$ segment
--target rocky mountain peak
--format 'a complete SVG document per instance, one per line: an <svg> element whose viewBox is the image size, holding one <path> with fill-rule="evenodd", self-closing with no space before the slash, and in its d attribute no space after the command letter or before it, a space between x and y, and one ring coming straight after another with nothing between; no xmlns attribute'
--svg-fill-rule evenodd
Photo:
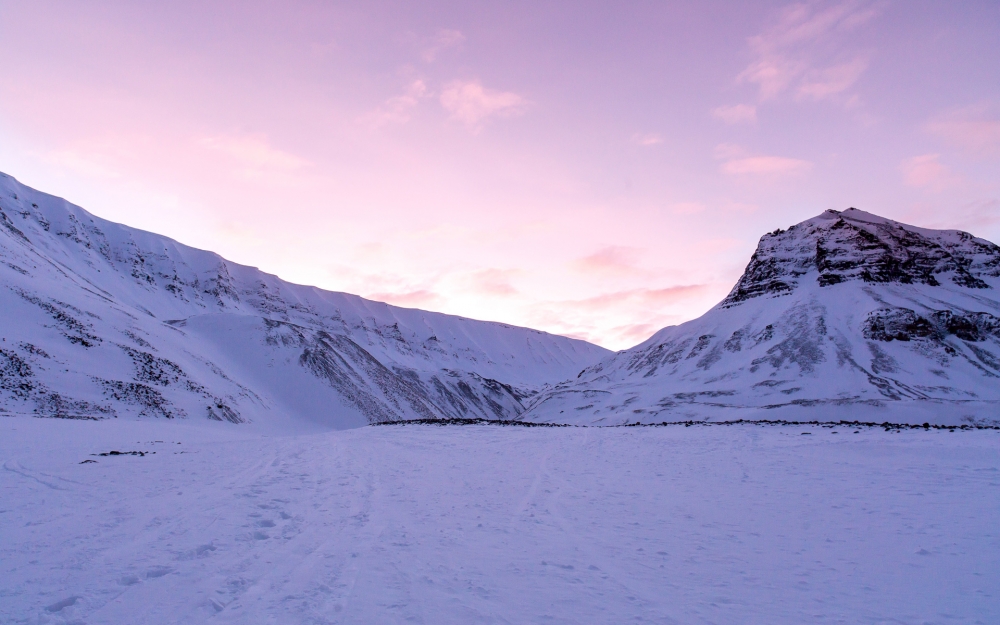
<svg viewBox="0 0 1000 625"><path fill-rule="evenodd" d="M907 225L850 207L844 211L828 210L818 216L783 230L777 230L763 236L743 275L722 304L726 308L759 296L779 296L792 291L805 281L815 280L821 288L857 280L874 283L922 284L933 286L949 283L971 289L990 289L992 280L1000 276L1000 246L958 230L931 230Z"/></svg>

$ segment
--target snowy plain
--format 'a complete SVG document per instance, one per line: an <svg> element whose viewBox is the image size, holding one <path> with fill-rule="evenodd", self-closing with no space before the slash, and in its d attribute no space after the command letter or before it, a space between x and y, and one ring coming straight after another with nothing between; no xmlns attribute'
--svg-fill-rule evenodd
<svg viewBox="0 0 1000 625"><path fill-rule="evenodd" d="M190 420L75 421L6 416L0 423L0 623L768 623L998 623L1000 615L1000 430L887 432L879 428L730 426L612 428L386 425L339 431L283 433L261 427ZM99 456L113 450L147 455Z"/></svg>

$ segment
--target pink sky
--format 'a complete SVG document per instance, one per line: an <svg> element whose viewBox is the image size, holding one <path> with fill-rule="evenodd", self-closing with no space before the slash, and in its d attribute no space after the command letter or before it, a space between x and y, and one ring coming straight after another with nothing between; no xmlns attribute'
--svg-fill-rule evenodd
<svg viewBox="0 0 1000 625"><path fill-rule="evenodd" d="M409 306L533 327L584 338L615 349L631 346L661 327L697 317L729 292L762 233L849 205L918 225L964 229L1000 242L1000 6L997 2L699 2L454 2L395 3L249 2L92 3L0 1L0 170L112 220L163 234L292 280Z"/></svg>

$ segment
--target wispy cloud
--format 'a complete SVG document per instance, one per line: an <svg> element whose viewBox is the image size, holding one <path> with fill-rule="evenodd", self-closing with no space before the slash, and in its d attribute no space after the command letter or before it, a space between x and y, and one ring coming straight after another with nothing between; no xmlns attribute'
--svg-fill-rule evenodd
<svg viewBox="0 0 1000 625"><path fill-rule="evenodd" d="M509 117L523 113L528 104L526 99L515 93L487 89L477 80L466 81L456 80L447 84L440 95L440 103L450 113L451 117L472 127L476 127L490 117Z"/></svg>
<svg viewBox="0 0 1000 625"><path fill-rule="evenodd" d="M632 142L641 146L651 146L658 145L663 143L663 139L659 134L653 133L637 133L632 136Z"/></svg>
<svg viewBox="0 0 1000 625"><path fill-rule="evenodd" d="M617 246L610 246L601 249L589 255L579 259L573 263L574 267L583 273L621 274L633 274L639 271L635 265L641 251L631 247Z"/></svg>
<svg viewBox="0 0 1000 625"><path fill-rule="evenodd" d="M536 302L528 317L528 325L552 328L564 334L613 346L633 345L649 337L652 333L669 324L682 319L675 314L675 309L712 293L711 285L694 284L657 288L640 288L612 291L583 299Z"/></svg>
<svg viewBox="0 0 1000 625"><path fill-rule="evenodd" d="M909 186L939 192L957 185L961 183L961 178L940 162L940 154L926 154L907 159L902 162L899 168L905 183Z"/></svg>
<svg viewBox="0 0 1000 625"><path fill-rule="evenodd" d="M924 125L925 130L953 145L978 155L991 155L1000 153L1000 118L992 107L986 104L979 104L974 106L958 109L932 119Z"/></svg>
<svg viewBox="0 0 1000 625"><path fill-rule="evenodd" d="M721 106L713 109L712 116L728 124L753 123L757 121L757 111L755 105L739 104L729 106Z"/></svg>
<svg viewBox="0 0 1000 625"><path fill-rule="evenodd" d="M812 163L803 160L783 157L769 156L756 156L731 160L724 163L721 168L724 173L736 175L780 175L799 174L811 169Z"/></svg>
<svg viewBox="0 0 1000 625"><path fill-rule="evenodd" d="M708 285L680 285L657 289L641 288L617 291L603 294L589 298L567 302L584 309L594 310L620 306L625 303L650 307L667 305L700 294Z"/></svg>
<svg viewBox="0 0 1000 625"><path fill-rule="evenodd" d="M458 46L466 40L466 38L463 33L457 30L447 29L441 29L433 36L421 52L421 56L424 61L430 63L436 60L437 56L442 52L451 48Z"/></svg>
<svg viewBox="0 0 1000 625"><path fill-rule="evenodd" d="M796 97L817 100L830 98L844 92L852 87L867 67L867 59L854 52L831 63L817 61L819 43L828 46L840 34L851 30L869 21L878 14L880 6L858 0L849 0L831 5L813 2L793 4L782 10L775 24L761 33L749 39L748 44L756 59L736 78L740 82L756 85L761 102L769 100L794 87Z"/></svg>
<svg viewBox="0 0 1000 625"><path fill-rule="evenodd" d="M799 159L775 156L749 154L742 147L729 144L720 144L715 150L715 157L721 161L721 169L725 174L743 176L782 176L802 174L810 170L814 166L811 162Z"/></svg>
<svg viewBox="0 0 1000 625"><path fill-rule="evenodd" d="M801 98L808 98L814 100L821 100L843 92L851 88L868 66L868 60L859 57L845 63L821 69L808 71L804 76L797 90L797 95Z"/></svg>
<svg viewBox="0 0 1000 625"><path fill-rule="evenodd" d="M471 288L481 293L496 296L508 296L517 294L518 290L514 286L512 282L513 277L519 273L517 270L507 270L491 268L475 272L468 277L468 283Z"/></svg>
<svg viewBox="0 0 1000 625"><path fill-rule="evenodd" d="M424 289L411 291L397 292L390 292L392 291L369 293L367 298L377 301L383 302L403 307L415 307L432 306L440 303L442 299L438 294L432 291Z"/></svg>
<svg viewBox="0 0 1000 625"><path fill-rule="evenodd" d="M230 136L220 135L200 138L197 142L204 148L224 154L249 170L257 171L288 172L300 169L309 165L309 161L283 150L273 147L264 135Z"/></svg>
<svg viewBox="0 0 1000 625"><path fill-rule="evenodd" d="M651 337L654 333L663 328L667 324L663 323L656 324L652 323L637 323L619 326L609 329L608 334L615 339L630 345L636 345Z"/></svg>
<svg viewBox="0 0 1000 625"><path fill-rule="evenodd" d="M428 97L428 90L425 83L419 79L411 82L407 87L404 93L387 99L380 107L362 116L361 121L374 127L379 127L389 124L401 124L410 121L412 111L419 103L421 99Z"/></svg>

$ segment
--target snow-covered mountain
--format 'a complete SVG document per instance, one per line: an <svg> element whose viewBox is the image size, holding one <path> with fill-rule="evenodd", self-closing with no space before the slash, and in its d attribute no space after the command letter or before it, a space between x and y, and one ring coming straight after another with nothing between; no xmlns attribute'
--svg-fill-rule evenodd
<svg viewBox="0 0 1000 625"><path fill-rule="evenodd" d="M927 230L901 224L854 209L833 211L763 237L745 272L728 297L699 319L662 330L635 348L614 354L585 342L528 329L403 308L287 282L164 237L102 220L63 200L33 190L0 173L0 413L95 419L129 415L263 422L279 427L292 422L339 428L406 419L472 417L603 424L737 418L846 419L933 422L1000 419L1000 247L963 232Z"/></svg>
<svg viewBox="0 0 1000 625"><path fill-rule="evenodd" d="M529 398L548 384L564 380L608 355L609 351L585 342L518 327L390 306L347 294L296 285L161 236L105 221L64 200L35 191L0 173L0 413L79 418L102 418L130 415L266 422L274 425L303 420L330 427L351 427L377 421L450 417L517 418Z"/></svg>
<svg viewBox="0 0 1000 625"><path fill-rule="evenodd" d="M536 421L582 423L662 422L695 419L821 419L910 422L1000 421L1000 247L964 232L911 227L852 208L842 212L829 211L799 224L764 236L741 279L722 302L699 319L661 330L644 343L609 358L534 398L523 418Z"/></svg>

